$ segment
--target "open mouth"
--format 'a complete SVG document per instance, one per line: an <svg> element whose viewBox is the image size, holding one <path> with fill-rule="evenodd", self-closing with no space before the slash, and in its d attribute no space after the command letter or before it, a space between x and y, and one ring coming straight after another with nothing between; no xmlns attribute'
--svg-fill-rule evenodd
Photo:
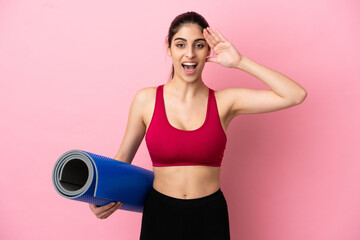
<svg viewBox="0 0 360 240"><path fill-rule="evenodd" d="M197 64L198 63L183 63L182 65L185 71L185 72L190 73L194 72L195 68L196 70Z"/></svg>

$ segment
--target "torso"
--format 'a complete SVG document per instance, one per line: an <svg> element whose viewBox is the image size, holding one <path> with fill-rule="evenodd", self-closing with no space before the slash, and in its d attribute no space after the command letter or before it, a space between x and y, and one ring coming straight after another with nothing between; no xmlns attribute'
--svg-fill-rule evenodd
<svg viewBox="0 0 360 240"><path fill-rule="evenodd" d="M220 167L204 166L181 166L159 167L153 167L154 177L153 188L164 194L175 198L186 199L200 198L211 194L217 191L220 187ZM171 125L178 129L189 130L197 129L204 122L206 113L206 98L202 96L203 102L191 103L187 104L171 101L172 98L166 98L166 112L167 118ZM232 118L231 114L229 113L230 105L222 97L221 91L214 91L221 123L225 133ZM156 92L156 87L149 88L149 99L148 103L144 108L143 120L147 131L154 111ZM193 116L194 111L198 114L197 119L186 119L186 116ZM178 117L183 117L182 119Z"/></svg>

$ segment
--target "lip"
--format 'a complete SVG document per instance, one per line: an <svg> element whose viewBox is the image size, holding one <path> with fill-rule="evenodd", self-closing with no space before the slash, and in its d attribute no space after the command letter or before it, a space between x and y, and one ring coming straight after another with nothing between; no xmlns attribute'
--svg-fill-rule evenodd
<svg viewBox="0 0 360 240"><path fill-rule="evenodd" d="M197 69L198 63L194 61L184 61L182 64L184 72L188 75L193 75L195 73ZM195 64L195 69L194 69L191 71L186 70L183 64L185 63L195 63L196 65Z"/></svg>
<svg viewBox="0 0 360 240"><path fill-rule="evenodd" d="M184 63L195 63L195 68L197 68L198 64L199 66L198 62L194 61L185 61L181 63L181 66L184 67Z"/></svg>

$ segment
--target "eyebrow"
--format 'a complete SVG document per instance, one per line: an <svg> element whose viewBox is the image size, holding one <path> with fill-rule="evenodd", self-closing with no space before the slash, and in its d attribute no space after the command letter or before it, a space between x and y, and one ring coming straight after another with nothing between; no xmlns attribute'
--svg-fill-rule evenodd
<svg viewBox="0 0 360 240"><path fill-rule="evenodd" d="M203 38L197 38L199 39L195 39L194 42L201 41L207 41ZM182 40L186 42L187 40L183 38L178 38L174 39L174 41L178 40Z"/></svg>

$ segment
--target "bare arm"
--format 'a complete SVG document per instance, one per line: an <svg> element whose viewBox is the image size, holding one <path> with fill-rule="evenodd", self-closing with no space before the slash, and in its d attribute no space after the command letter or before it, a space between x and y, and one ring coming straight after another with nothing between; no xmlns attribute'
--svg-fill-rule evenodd
<svg viewBox="0 0 360 240"><path fill-rule="evenodd" d="M260 113L269 112L291 107L299 104L303 102L307 95L306 90L294 81L286 76L278 72L253 61L248 58L243 56L243 58L237 66L236 68L245 71L262 81L269 86L272 90L259 90L243 88L236 88L226 89L232 103L231 112L235 115L247 113Z"/></svg>
<svg viewBox="0 0 360 240"><path fill-rule="evenodd" d="M144 137L146 130L146 126L143 120L143 112L144 106L147 101L147 95L146 93L147 89L142 89L137 92L134 98L130 108L126 130L122 142L116 155L114 158L120 161L126 162L131 164L136 153Z"/></svg>
<svg viewBox="0 0 360 240"><path fill-rule="evenodd" d="M234 68L244 71L252 75L262 81L272 89L270 90L258 90L242 88L234 88L222 90L221 93L223 101L230 113L232 117L239 114L250 113L260 113L269 112L286 108L299 104L306 98L307 94L304 88L288 77L278 72L253 61L239 53L235 47L216 29L216 33L209 28L203 30L204 37L209 45L215 53L217 57L208 57L206 61L217 63L225 67Z"/></svg>
<svg viewBox="0 0 360 240"><path fill-rule="evenodd" d="M114 158L121 161L131 164L132 161L145 134L146 127L143 121L143 107L146 102L146 90L142 89L136 93L130 108L128 119L127 127L121 144L117 154ZM99 207L94 204L88 204L91 210L97 218L101 219L105 219L115 212L123 204L120 202L113 202L106 205Z"/></svg>

